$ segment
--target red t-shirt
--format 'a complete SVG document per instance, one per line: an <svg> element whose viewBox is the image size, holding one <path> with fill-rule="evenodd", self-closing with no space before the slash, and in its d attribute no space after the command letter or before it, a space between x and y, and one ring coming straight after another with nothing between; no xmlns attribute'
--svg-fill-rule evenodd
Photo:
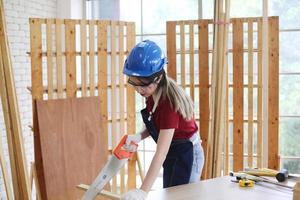
<svg viewBox="0 0 300 200"><path fill-rule="evenodd" d="M180 114L173 109L172 110L171 104L168 98L166 97L161 97L155 111L152 115L152 118L154 122L156 128L158 132L162 129L175 129L173 139L186 139L191 137L198 129L198 127L194 119L186 121ZM152 96L151 96L147 98L146 103L146 107L149 113L152 110L154 103Z"/></svg>

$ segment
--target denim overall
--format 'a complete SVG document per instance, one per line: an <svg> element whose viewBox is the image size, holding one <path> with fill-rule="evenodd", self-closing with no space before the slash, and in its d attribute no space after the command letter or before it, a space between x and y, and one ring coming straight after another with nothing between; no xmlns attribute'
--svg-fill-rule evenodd
<svg viewBox="0 0 300 200"><path fill-rule="evenodd" d="M165 188L173 186L185 184L189 183L190 178L192 170L193 160L193 145L191 141L187 139L188 140L173 140L172 142L166 158L163 164L164 171L163 172L163 187ZM145 125L149 133L156 143L158 139L158 132L153 122L152 117L146 108L140 111Z"/></svg>

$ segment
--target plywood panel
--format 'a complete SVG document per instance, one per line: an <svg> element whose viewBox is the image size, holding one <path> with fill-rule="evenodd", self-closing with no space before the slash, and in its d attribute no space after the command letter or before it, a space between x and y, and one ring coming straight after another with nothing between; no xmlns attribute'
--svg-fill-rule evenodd
<svg viewBox="0 0 300 200"><path fill-rule="evenodd" d="M71 199L76 199L76 185L82 183L91 184L95 177L106 162L107 158L106 154L107 150L103 144L103 139L104 135L102 127L101 118L99 114L100 106L100 101L99 97L89 97L85 98L72 98L55 100L41 101L37 101L37 108L41 143L41 147L45 176L47 198L50 200Z"/></svg>

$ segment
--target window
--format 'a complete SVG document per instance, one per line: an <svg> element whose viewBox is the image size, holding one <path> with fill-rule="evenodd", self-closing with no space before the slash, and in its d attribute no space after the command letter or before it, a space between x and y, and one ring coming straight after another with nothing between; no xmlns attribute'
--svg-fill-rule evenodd
<svg viewBox="0 0 300 200"><path fill-rule="evenodd" d="M300 24L297 17L300 15L300 2L297 0L269 0L269 16L276 15L280 17L280 109L280 141L281 167L288 168L291 173L300 173L300 149L296 147L300 140L300 110L298 105L300 104L300 95L298 91L300 91L300 59L298 58L300 54L299 45L300 47ZM184 1L176 0L166 0L162 1L156 0L151 1L139 0L119 0L119 7L120 11L119 15L121 20L136 22L137 43L145 39L150 39L156 42L166 51L166 42L165 29L167 20L174 20L197 19L201 16L205 19L213 18L213 0L202 1L200 0L188 0ZM245 1L231 0L230 11L231 17L253 17L262 16L262 0ZM154 154L155 144L151 139L147 139L144 144L141 153L143 158L144 169L148 169L151 159L148 158ZM141 97L136 96L137 110L140 110L144 105ZM137 129L141 128L142 124L141 117L137 111ZM87 15L92 17L88 13L95 11L87 6ZM159 180L154 187L161 188L161 180ZM198 8L203 8L199 13Z"/></svg>

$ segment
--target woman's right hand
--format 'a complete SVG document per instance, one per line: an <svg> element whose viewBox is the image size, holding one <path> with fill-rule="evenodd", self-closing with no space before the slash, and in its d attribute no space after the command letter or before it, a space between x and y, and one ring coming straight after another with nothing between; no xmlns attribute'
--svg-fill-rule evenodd
<svg viewBox="0 0 300 200"><path fill-rule="evenodd" d="M142 137L140 133L139 133L132 135L128 135L127 139L124 145L123 146L124 149L129 152L135 152L137 151L137 147L136 143L137 144L141 141Z"/></svg>

